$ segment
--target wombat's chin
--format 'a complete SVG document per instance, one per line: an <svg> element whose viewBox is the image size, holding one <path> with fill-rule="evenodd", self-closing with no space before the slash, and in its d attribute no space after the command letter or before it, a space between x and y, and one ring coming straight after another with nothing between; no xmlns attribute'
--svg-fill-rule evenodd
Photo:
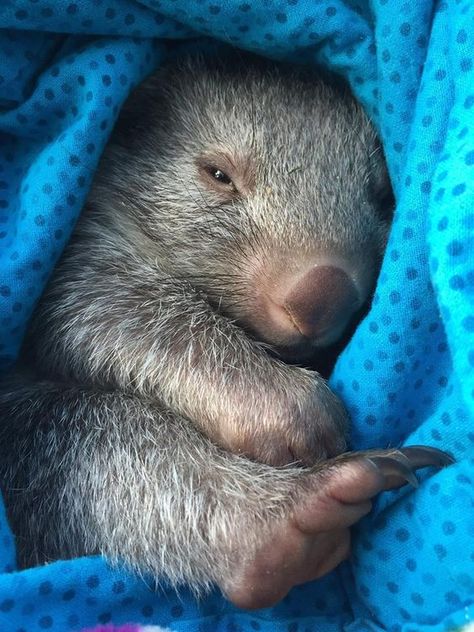
<svg viewBox="0 0 474 632"><path fill-rule="evenodd" d="M316 358L320 351L332 346L341 339L347 328L345 324L338 328L328 332L320 338L313 340L303 337L289 344L273 343L270 340L264 341L271 345L272 354L289 363L300 364L304 364L311 363Z"/></svg>

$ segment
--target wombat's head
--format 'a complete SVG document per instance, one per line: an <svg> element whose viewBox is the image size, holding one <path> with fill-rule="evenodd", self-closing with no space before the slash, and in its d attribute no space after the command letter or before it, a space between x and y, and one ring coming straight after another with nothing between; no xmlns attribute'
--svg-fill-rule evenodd
<svg viewBox="0 0 474 632"><path fill-rule="evenodd" d="M383 155L374 132L362 110L345 87L333 78L266 62L247 55L233 55L224 59L188 58L168 66L146 84L130 99L108 158L113 177L111 194L119 197L148 240L146 248L170 276L184 278L205 293L216 308L239 323L258 339L271 344L284 356L303 357L310 348L331 344L341 335L353 315L367 299L372 289L385 243L393 203Z"/></svg>

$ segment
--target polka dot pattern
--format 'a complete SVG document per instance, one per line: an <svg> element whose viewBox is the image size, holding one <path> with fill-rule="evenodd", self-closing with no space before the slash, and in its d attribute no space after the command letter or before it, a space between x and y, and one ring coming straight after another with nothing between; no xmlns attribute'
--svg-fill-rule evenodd
<svg viewBox="0 0 474 632"><path fill-rule="evenodd" d="M95 167L123 102L131 89L159 64L171 44L193 48L198 36L210 37L278 59L321 64L344 75L380 131L397 200L396 214L372 307L337 364L331 383L351 411L353 447L424 443L451 450L458 463L441 473L423 472L421 487L383 494L375 501L373 513L356 528L352 561L322 581L297 588L272 610L254 613L236 611L216 593L197 604L185 590L180 594L107 566L101 558L84 558L19 572L15 571L14 540L1 509L0 529L0 630L73 630L131 622L169 626L172 630L312 632L379 630L411 632L456 629L474 619L474 537L473 484L474 433L470 427L474 406L474 74L474 9L470 2L421 2L308 0L140 0L18 0L0 5L0 364L8 367L17 353L29 316L84 204Z"/></svg>

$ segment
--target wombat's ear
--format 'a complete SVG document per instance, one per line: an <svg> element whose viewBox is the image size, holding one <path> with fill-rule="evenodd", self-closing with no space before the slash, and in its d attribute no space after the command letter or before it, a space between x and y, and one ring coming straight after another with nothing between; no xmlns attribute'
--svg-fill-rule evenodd
<svg viewBox="0 0 474 632"><path fill-rule="evenodd" d="M393 215L395 204L395 199L385 159L382 145L376 137L370 156L370 174L369 178L371 194L383 219L390 221Z"/></svg>

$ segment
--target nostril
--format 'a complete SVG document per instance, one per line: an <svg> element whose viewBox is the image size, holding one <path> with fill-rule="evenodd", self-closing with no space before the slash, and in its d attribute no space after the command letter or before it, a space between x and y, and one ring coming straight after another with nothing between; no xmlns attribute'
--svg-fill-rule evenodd
<svg viewBox="0 0 474 632"><path fill-rule="evenodd" d="M359 305L359 296L355 284L345 271L338 266L314 266L289 289L284 299L283 305L296 328L305 336L311 339L316 339L323 336L329 331L337 329L347 322Z"/></svg>

